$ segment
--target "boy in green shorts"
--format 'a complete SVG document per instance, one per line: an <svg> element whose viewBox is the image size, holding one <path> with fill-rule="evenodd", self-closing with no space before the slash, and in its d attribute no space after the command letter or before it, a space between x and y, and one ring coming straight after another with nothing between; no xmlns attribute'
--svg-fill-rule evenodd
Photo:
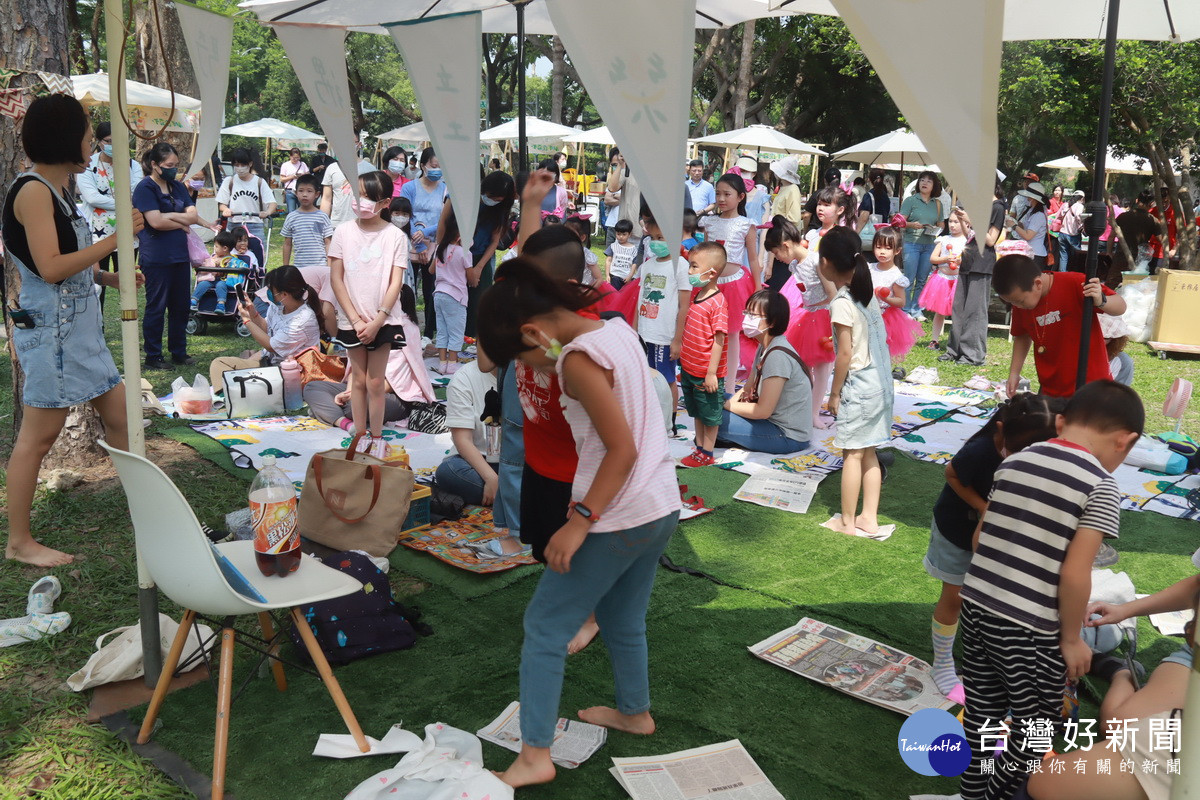
<svg viewBox="0 0 1200 800"><path fill-rule="evenodd" d="M682 389L686 412L696 420L696 450L679 463L685 467L707 466L714 463L713 451L717 431L722 421L725 396L724 379L726 372L726 342L728 331L728 304L718 287L718 280L726 266L726 254L723 246L715 242L702 242L689 252L689 282L700 290L688 308L680 357Z"/></svg>

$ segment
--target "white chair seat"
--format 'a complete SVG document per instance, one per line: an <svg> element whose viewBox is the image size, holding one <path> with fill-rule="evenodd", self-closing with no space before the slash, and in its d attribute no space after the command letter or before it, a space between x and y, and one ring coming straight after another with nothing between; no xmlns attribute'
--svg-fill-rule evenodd
<svg viewBox="0 0 1200 800"><path fill-rule="evenodd" d="M310 604L347 595L360 590L363 585L359 580L326 565L312 556L304 555L296 571L285 576L264 576L257 566L252 541L234 541L216 545L218 549L266 599L265 604L238 594L246 604L245 611L232 613L250 613ZM206 613L204 608L195 608L199 613Z"/></svg>

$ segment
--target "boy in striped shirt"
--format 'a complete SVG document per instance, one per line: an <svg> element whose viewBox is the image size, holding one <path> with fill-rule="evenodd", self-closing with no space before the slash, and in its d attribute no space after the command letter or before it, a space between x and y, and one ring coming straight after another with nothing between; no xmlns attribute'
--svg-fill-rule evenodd
<svg viewBox="0 0 1200 800"><path fill-rule="evenodd" d="M718 287L718 281L726 265L726 254L723 246L715 242L703 242L689 252L689 282L700 289L687 310L680 356L681 374L680 379L686 412L696 420L696 450L680 461L682 467L696 467L712 465L717 430L722 422L725 397L724 380L727 371L725 346L728 335L729 313L727 300Z"/></svg>
<svg viewBox="0 0 1200 800"><path fill-rule="evenodd" d="M1072 397L1058 421L1059 436L1008 457L997 470L987 509L975 534L976 548L962 590L963 681L966 694L964 726L973 756L960 784L962 800L1003 800L1012 796L1024 779L1031 763L1038 763L1045 751L1030 739L1041 719L1056 727L1062 716L1065 683L1088 673L1093 653L1080 636L1091 587L1091 567L1103 538L1118 535L1120 495L1112 475L1144 430L1144 408L1133 389L1108 379L1089 383ZM990 775L983 774L983 763L1003 740L999 728L1009 713L1012 717L1005 743Z"/></svg>

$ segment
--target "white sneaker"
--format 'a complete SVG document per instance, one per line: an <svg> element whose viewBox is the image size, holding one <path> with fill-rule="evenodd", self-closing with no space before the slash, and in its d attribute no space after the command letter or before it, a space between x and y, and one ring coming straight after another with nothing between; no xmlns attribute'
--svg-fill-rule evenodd
<svg viewBox="0 0 1200 800"><path fill-rule="evenodd" d="M982 391L987 391L992 389L992 383L983 376L979 375L975 375L970 379L964 382L963 386L970 389Z"/></svg>
<svg viewBox="0 0 1200 800"><path fill-rule="evenodd" d="M911 383L923 385L933 385L937 383L939 378L937 370L926 366L921 366L914 369L909 375L907 379Z"/></svg>
<svg viewBox="0 0 1200 800"><path fill-rule="evenodd" d="M377 438L372 440L370 447L369 454L374 457L386 462L391 454L391 447L385 439L381 438Z"/></svg>

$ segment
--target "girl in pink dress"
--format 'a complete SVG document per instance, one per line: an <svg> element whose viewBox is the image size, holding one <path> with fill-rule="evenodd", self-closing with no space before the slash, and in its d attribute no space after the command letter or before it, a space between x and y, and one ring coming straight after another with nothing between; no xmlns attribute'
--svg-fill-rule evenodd
<svg viewBox="0 0 1200 800"><path fill-rule="evenodd" d="M726 298L729 309L729 334L727 342L727 359L731 390L737 377L742 348L741 325L747 300L761 285L761 266L757 251L757 227L746 215L746 191L744 179L738 174L728 173L719 178L715 186L717 215L700 217L697 224L705 233L705 241L717 241L725 247L727 258L726 267L718 283L719 289ZM750 365L757 345L751 340L748 344L749 357L743 362Z"/></svg>
<svg viewBox="0 0 1200 800"><path fill-rule="evenodd" d="M873 243L875 262L869 266L874 290L887 334L887 342L892 362L897 363L903 360L922 331L921 325L902 311L909 281L894 261L903 246L903 233L890 225L876 231Z"/></svg>
<svg viewBox="0 0 1200 800"><path fill-rule="evenodd" d="M929 277L919 299L920 308L934 312L929 349L938 349L945 320L952 315L953 303L962 254L967 242L963 224L957 213L952 213L948 219L949 235L938 237L935 241L935 249L929 261L937 271Z"/></svg>

